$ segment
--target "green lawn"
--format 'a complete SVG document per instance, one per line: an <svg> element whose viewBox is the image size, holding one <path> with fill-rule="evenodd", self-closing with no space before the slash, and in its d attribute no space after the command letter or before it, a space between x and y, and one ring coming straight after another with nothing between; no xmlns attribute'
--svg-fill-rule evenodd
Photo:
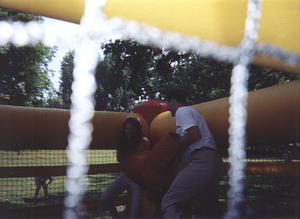
<svg viewBox="0 0 300 219"><path fill-rule="evenodd" d="M68 165L68 161L67 156L65 150L25 150L17 152L15 151L6 151L0 150L0 167L10 167L33 166L64 166ZM96 164L100 164L117 163L116 156L116 150L88 150L88 165Z"/></svg>
<svg viewBox="0 0 300 219"><path fill-rule="evenodd" d="M9 203L10 208L24 207L37 206L49 204L61 204L63 201L65 190L64 186L65 176L55 176L53 181L49 186L49 194L51 201L47 203L44 199L44 194L42 188L39 193L39 198L37 202L31 202L34 195L35 189L34 177L14 178L0 178L0 202L5 204ZM66 151L62 150L25 150L20 152L12 151L0 151L0 167L19 167L42 166L64 166L68 165ZM106 174L97 174L88 176L89 186L85 193L84 199L87 200L99 199L101 194L105 189L120 173L108 173ZM101 164L116 163L116 150L88 150L88 165L97 164Z"/></svg>
<svg viewBox="0 0 300 219"><path fill-rule="evenodd" d="M256 176L245 176L245 187L243 205L258 207L261 206L270 206L275 208L279 206L300 206L299 193L299 179L295 177L269 176ZM50 201L45 201L42 189L39 193L39 198L37 202L33 202L33 198L35 189L34 177L16 178L0 178L0 211L2 207L14 209L22 207L30 207L46 205L62 204L65 193L64 184L66 177L64 176L53 177L54 181L49 185L49 191ZM63 166L68 164L65 150L34 150L32 151L22 151L18 152L12 151L0 151L0 167L44 166ZM120 173L108 173L106 174L97 174L87 176L89 186L84 193L84 200L98 200L105 189ZM99 164L116 163L116 150L90 150L88 153L88 164ZM220 197L220 201L227 201L227 192L229 188L228 177L224 176L220 188L221 192ZM264 162L269 161L282 162L281 158L277 160L263 159L252 159L246 161L257 162ZM109 218L109 213L102 214L100 218ZM124 207L120 206L120 211L124 211ZM92 218L97 218L98 211ZM224 162L229 162L225 158Z"/></svg>

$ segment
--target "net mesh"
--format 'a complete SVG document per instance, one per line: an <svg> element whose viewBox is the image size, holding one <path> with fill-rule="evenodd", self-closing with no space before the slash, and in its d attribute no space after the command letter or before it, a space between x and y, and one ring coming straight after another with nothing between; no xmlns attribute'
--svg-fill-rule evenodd
<svg viewBox="0 0 300 219"><path fill-rule="evenodd" d="M59 203L64 203L66 208L64 218L89 217L107 217L97 210L82 213L82 201L99 199L101 193L106 187L119 173L113 173L86 175L88 165L99 164L116 163L115 156L115 151L86 151L90 140L91 128L89 122L92 116L93 104L92 96L95 88L93 73L97 59L97 42L115 32L121 33L124 38L130 37L136 39L139 43L186 52L193 51L201 56L234 63L232 78L230 118L230 151L228 160L231 166L228 176L224 176L221 186L221 201L228 202L228 211L224 218L239 218L244 214L248 216L269 215L276 209L278 214L287 215L298 215L297 207L299 207L299 176L284 176L244 175L246 165L245 140L245 135L247 92L248 65L257 54L263 54L291 65L300 65L300 56L266 43L256 43L257 37L258 22L260 15L260 1L249 0L244 36L242 43L237 48L219 45L215 43L174 33L164 32L159 29L139 24L133 21L127 21L116 18L106 20L101 11L105 1L97 1L87 0L85 12L78 30L74 32L63 30L50 31L46 29L39 23L34 22L24 23L16 22L12 23L0 22L0 45L6 45L12 43L17 46L39 43L50 45L60 42L67 44L76 51L72 102L71 131L67 153L63 151L40 150L34 151L1 151L1 167L62 166L68 166L67 176L56 176L49 187L50 196L52 201L48 202L44 200L35 203L31 198L25 199L35 193L34 177L19 177L1 178L1 208L16 208ZM255 162L282 162L282 158L267 157L261 158L255 158ZM201 212L192 209L193 217L201 217ZM80 54L89 54L88 58L80 55ZM82 171L72 171L73 167ZM244 209L240 207L242 205L249 206ZM255 208L263 205L266 208ZM295 148L300 147L295 142ZM295 158L292 162L298 162ZM39 196L43 192L41 188Z"/></svg>

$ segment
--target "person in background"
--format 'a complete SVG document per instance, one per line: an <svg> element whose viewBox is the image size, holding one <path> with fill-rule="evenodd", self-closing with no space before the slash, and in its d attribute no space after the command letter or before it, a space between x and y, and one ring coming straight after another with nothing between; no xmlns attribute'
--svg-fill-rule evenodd
<svg viewBox="0 0 300 219"><path fill-rule="evenodd" d="M118 213L114 203L114 199L124 191L130 188L131 189L132 199L130 213L130 218L140 218L141 198L141 190L139 186L125 175L125 174L122 170L122 174L111 183L102 194L101 196L102 210L104 211L108 210L111 214L113 218L119 218L120 216ZM119 139L117 147L117 158L118 162L122 164L122 160L123 160L125 156L135 153L144 152L142 151L150 150L150 144L149 140L145 137L140 124L138 120L134 117L130 117L125 120L123 127L123 132Z"/></svg>
<svg viewBox="0 0 300 219"><path fill-rule="evenodd" d="M284 162L290 162L291 160L291 152L287 149L285 149L283 154L283 158Z"/></svg>
<svg viewBox="0 0 300 219"><path fill-rule="evenodd" d="M175 88L167 93L166 97L169 111L176 120L176 133L182 137L177 142L186 148L184 155L187 164L176 177L162 200L162 209L163 217L167 219L173 218L171 219L179 218L184 212L191 199L196 196L199 197L204 213L205 217L216 218L222 217L222 212L219 203L219 191L220 181L224 173L225 168L221 157L217 152L215 141L205 120L194 108L186 106L187 104L187 96L184 90L180 88Z"/></svg>
<svg viewBox="0 0 300 219"><path fill-rule="evenodd" d="M44 177L35 177L35 183L36 187L34 201L36 201L40 190L41 188L42 187L44 191L45 199L48 200L49 200L48 193L48 185L52 183L53 179L51 176L48 176Z"/></svg>

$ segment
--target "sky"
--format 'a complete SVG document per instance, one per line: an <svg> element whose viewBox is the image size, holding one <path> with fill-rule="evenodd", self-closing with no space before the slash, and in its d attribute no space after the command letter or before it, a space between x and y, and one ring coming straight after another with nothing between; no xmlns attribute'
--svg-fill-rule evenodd
<svg viewBox="0 0 300 219"><path fill-rule="evenodd" d="M60 62L61 62L64 55L71 49L65 44L62 43L60 44L55 45L58 46L58 50L55 55L55 59L54 57L51 63L50 62L48 68L54 70L54 76L53 78L51 74L50 77L50 78L53 84L54 88L58 90L59 86L60 70ZM72 23L59 20L45 17L43 17L44 19L43 26L44 24L46 28L52 28L50 29L57 28L62 28L69 29L78 28L79 25L77 24Z"/></svg>

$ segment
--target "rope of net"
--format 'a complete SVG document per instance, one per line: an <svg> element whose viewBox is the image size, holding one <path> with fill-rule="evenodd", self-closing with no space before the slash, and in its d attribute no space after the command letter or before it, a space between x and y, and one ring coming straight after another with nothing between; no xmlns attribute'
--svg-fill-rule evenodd
<svg viewBox="0 0 300 219"><path fill-rule="evenodd" d="M239 205L243 198L245 162L246 155L245 150L245 130L247 114L246 108L247 102L247 92L248 66L258 53L274 58L291 65L300 65L300 56L267 43L257 43L259 22L261 11L260 0L248 0L248 6L247 17L245 23L244 37L240 45L236 47L232 47L221 45L194 37L188 37L177 33L165 32L155 27L151 27L132 21L128 21L117 18L107 20L102 12L106 0L86 0L85 12L77 29L73 31L60 28L48 30L40 23L34 21L26 23L0 21L0 46L5 46L11 43L17 46L21 46L39 43L50 46L58 43L62 43L75 50L74 80L72 85L71 108L71 115L69 123L70 133L68 141L67 153L69 161L65 186L67 194L64 200L65 209L63 218L79 218L79 212L84 211L84 207L81 203L87 183L86 175L88 169L86 152L91 141L92 126L91 121L94 112L93 95L96 89L95 79L94 75L98 57L99 43L114 33L121 33L123 38L132 38L143 44L185 52L194 52L200 56L213 58L219 60L234 63L231 80L229 143L230 141L229 157L230 167L229 174L228 211L223 218L240 218Z"/></svg>

